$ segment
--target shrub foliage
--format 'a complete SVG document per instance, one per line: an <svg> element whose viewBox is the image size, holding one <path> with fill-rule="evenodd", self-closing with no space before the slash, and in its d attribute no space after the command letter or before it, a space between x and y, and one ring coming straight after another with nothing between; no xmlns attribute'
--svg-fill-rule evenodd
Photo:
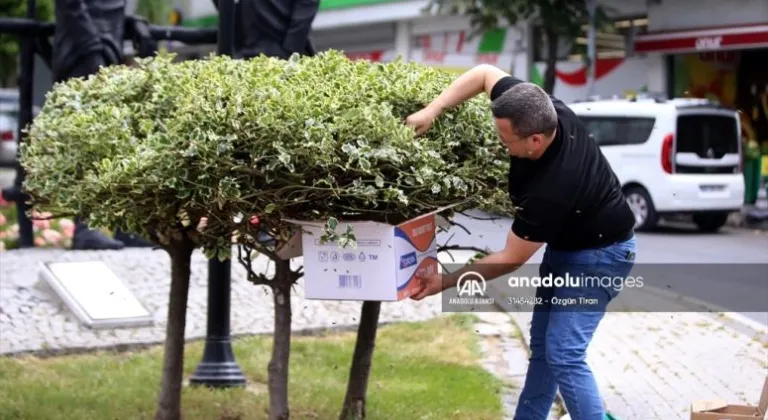
<svg viewBox="0 0 768 420"><path fill-rule="evenodd" d="M256 214L278 239L287 240L291 226L282 219L324 220L331 218L399 222L441 206L469 200L461 207L477 207L503 213L511 211L505 188L508 160L494 130L486 98L478 97L444 113L427 134L416 138L403 119L434 99L454 78L449 73L415 63L351 61L338 51L327 51L313 57L293 56L289 61L263 57L247 60L213 57L203 60L176 62L170 54L139 61L136 67L112 66L86 79L73 79L55 86L29 132L29 142L22 147L22 163L27 173L25 187L41 211L82 214L94 225L168 238L205 216L209 218L202 244L210 253L229 254L231 232L250 238L256 235L247 215Z"/></svg>

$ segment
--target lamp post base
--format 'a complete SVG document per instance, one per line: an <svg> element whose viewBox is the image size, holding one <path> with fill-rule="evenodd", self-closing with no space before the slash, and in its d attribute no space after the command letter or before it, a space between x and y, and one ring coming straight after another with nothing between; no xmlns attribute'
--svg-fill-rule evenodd
<svg viewBox="0 0 768 420"><path fill-rule="evenodd" d="M222 338L208 337L206 341L203 357L189 381L191 385L200 385L217 388L242 387L246 385L246 379L241 369L236 362L232 349L230 338Z"/></svg>

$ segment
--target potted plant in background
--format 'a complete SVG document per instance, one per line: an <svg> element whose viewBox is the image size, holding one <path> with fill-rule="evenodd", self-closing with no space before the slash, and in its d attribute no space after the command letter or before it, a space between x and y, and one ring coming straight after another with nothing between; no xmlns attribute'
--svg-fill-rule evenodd
<svg viewBox="0 0 768 420"><path fill-rule="evenodd" d="M74 221L70 218L58 218L52 219L50 214L34 212L32 216L35 247L52 248L70 248L74 231ZM0 193L0 251L5 251L18 248L19 232L19 228L15 203L7 202Z"/></svg>
<svg viewBox="0 0 768 420"><path fill-rule="evenodd" d="M761 175L766 193L767 198L768 196L768 139L762 143L762 149L761 164L759 165L761 168Z"/></svg>
<svg viewBox="0 0 768 420"><path fill-rule="evenodd" d="M761 157L760 147L755 139L750 137L744 137L743 154L743 172L745 179L745 205L754 205L757 200L758 192L760 187Z"/></svg>

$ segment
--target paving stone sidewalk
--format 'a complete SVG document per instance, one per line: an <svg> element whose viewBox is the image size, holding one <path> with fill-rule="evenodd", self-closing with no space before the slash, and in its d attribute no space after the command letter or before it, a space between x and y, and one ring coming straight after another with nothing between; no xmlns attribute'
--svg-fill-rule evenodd
<svg viewBox="0 0 768 420"><path fill-rule="evenodd" d="M527 347L523 340L523 336L513 318L503 312L480 312L475 314L479 319L476 325L476 332L481 338L480 343L484 357L483 364L484 368L498 377L506 384L501 396L505 420L512 420L519 400L519 393L524 383L528 362L528 352ZM559 405L554 404L550 413L549 420L557 420L562 416Z"/></svg>
<svg viewBox="0 0 768 420"><path fill-rule="evenodd" d="M170 259L164 251L144 248L134 248L118 251L75 251L43 249L29 249L0 252L0 355L40 350L65 351L121 345L162 343L164 339L170 281ZM124 282L153 315L155 323L152 327L93 330L81 326L77 319L51 290L47 289L38 279L39 264L45 261L94 261L104 261ZM233 335L268 333L273 330L273 306L271 293L267 287L254 285L247 281L245 270L237 261L232 262L231 331ZM292 299L294 331L351 326L358 325L361 302L308 300L303 298L303 280L297 283ZM196 339L205 337L207 305L207 261L199 250L193 255L187 319L186 339ZM426 320L442 314L440 298L432 297L422 301L386 302L382 304L381 322L410 321ZM255 263L266 268L268 260L261 256ZM300 259L295 259L294 264L300 264Z"/></svg>

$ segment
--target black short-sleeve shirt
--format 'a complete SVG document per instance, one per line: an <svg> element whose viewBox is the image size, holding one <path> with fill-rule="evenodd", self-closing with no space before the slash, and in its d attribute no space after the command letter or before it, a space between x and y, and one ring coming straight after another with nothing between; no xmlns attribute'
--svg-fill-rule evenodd
<svg viewBox="0 0 768 420"><path fill-rule="evenodd" d="M509 196L517 209L512 228L513 232L521 238L535 242L546 242L552 249L573 250L597 248L628 239L633 235L634 217L622 193L619 181L603 154L578 117L560 99L550 96L558 116L558 125L555 140L538 160L510 157L509 182ZM522 80L509 76L500 79L492 89L490 99L494 100Z"/></svg>

